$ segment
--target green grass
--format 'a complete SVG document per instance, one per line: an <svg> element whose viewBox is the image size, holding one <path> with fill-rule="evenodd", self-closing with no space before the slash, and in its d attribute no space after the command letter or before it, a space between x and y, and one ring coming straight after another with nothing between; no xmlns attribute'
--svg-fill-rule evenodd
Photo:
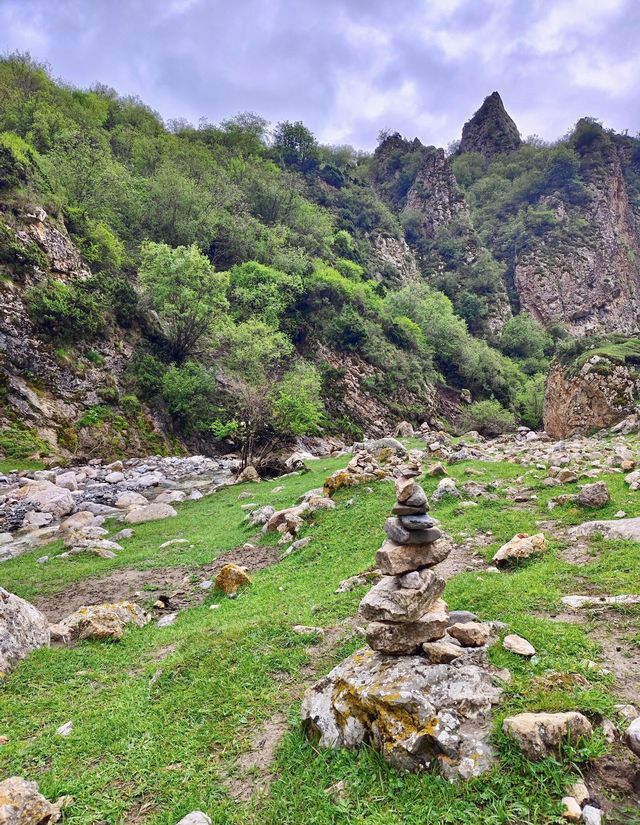
<svg viewBox="0 0 640 825"><path fill-rule="evenodd" d="M25 459L13 459L8 458L4 459L0 459L0 473L7 474L14 470L20 471L25 470L39 470L44 469L45 466L43 462L37 460Z"/></svg>
<svg viewBox="0 0 640 825"><path fill-rule="evenodd" d="M495 646L490 656L499 667L509 667L513 677L496 717L495 745L501 760L492 773L457 787L430 773L406 777L389 769L375 752L318 752L299 732L299 701L303 685L320 676L363 642L352 636L320 661L309 657L310 640L291 631L294 624L332 626L353 615L367 587L335 595L340 580L369 568L382 537L382 524L393 501L393 484L382 482L338 492L335 511L317 513L302 535L313 535L312 544L273 566L254 573L254 582L233 601L211 591L202 606L181 612L174 626L130 631L117 645L87 642L70 649L38 650L4 684L0 698L0 732L11 740L0 751L0 772L35 778L48 798L70 793L76 800L63 821L80 825L139 821L154 825L172 825L193 808L205 810L216 823L259 825L394 825L398 823L476 825L560 823L560 797L585 760L605 748L598 736L583 748L537 764L527 762L498 730L503 716L522 710L581 709L592 717L612 711L611 678L585 671L580 660L599 655L584 626L552 620L563 594L582 591L585 580L613 593L637 590L637 552L629 542L596 542L593 561L577 570L561 558L559 542L549 535L550 550L544 557L502 574L464 573L449 581L445 595L450 607L472 609L483 618L501 620L533 642L539 655L533 664ZM311 462L309 474L230 488L197 502L183 503L177 518L139 526L116 560L82 559L35 564L39 551L2 565L3 586L29 598L61 590L90 575L104 575L117 568L203 565L255 533L243 524L240 505L248 501L287 506L347 461L343 458ZM580 517L570 509L546 511L546 498L559 492L539 486L542 475L519 465L471 462L450 468L457 480L503 480L496 502L480 499L478 507L461 510L457 502L442 502L431 510L455 536L493 530L493 543L482 551L487 556L516 532L536 530L536 520L560 517L569 524ZM231 799L223 781L238 755L247 751L257 728L281 711L291 721L273 768L275 780L266 799L242 804ZM550 671L584 673L590 688L542 689L535 678ZM533 510L516 510L506 489L531 485L539 497ZM607 509L632 508L631 496L618 477L606 476L615 500ZM66 740L55 735L56 727L73 719L74 731ZM191 543L158 550L159 544L173 537L187 537ZM425 480L428 493L438 479ZM338 783L345 783L340 793L330 791ZM172 651L159 661L158 650ZM252 497L238 501L240 491Z"/></svg>

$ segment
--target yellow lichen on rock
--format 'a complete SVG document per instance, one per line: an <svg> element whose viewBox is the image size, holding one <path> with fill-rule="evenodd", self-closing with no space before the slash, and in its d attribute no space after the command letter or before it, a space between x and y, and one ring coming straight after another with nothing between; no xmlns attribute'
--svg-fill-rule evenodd
<svg viewBox="0 0 640 825"><path fill-rule="evenodd" d="M252 581L245 568L239 566L233 563L227 563L220 571L217 575L215 581L217 587L228 595L235 595L241 586L250 585Z"/></svg>

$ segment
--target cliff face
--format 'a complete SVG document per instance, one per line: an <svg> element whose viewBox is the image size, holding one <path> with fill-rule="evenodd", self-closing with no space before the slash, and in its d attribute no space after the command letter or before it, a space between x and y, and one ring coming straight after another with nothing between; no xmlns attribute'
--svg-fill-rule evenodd
<svg viewBox="0 0 640 825"><path fill-rule="evenodd" d="M49 217L43 209L34 209L20 216L0 214L5 249L12 250L10 266L4 259L0 281L0 427L7 440L29 439L41 449L66 457L140 455L170 448L159 418L141 406L127 409L120 403L127 393L123 380L133 349L134 335L127 338L116 331L92 341L91 346L79 346L67 351L49 344L34 328L24 301L29 288L42 283L48 275L65 284L86 279L91 273L69 237L63 224Z"/></svg>
<svg viewBox="0 0 640 825"><path fill-rule="evenodd" d="M575 221L575 208L572 213L560 196L550 196L541 204L555 213L559 229L551 239L534 242L515 267L515 285L522 308L536 317L543 323L560 322L574 335L618 332L630 334L640 329L640 221L630 202L624 171L624 148L603 140L599 149L600 161L597 174L585 173L586 204L580 206L580 219L586 227L578 236L569 227ZM582 158L585 167L593 149Z"/></svg>
<svg viewBox="0 0 640 825"><path fill-rule="evenodd" d="M484 100L482 105L468 122L464 124L459 152L480 152L486 159L495 155L512 151L518 148L522 142L516 125L505 109L501 98L498 92L494 92Z"/></svg>
<svg viewBox="0 0 640 825"><path fill-rule="evenodd" d="M600 356L594 354L576 374L562 365L555 365L550 372L546 385L544 405L544 428L552 438L566 438L579 434L585 434L611 426L635 411L636 402L640 397L640 372L636 366L624 364L613 364Z"/></svg>

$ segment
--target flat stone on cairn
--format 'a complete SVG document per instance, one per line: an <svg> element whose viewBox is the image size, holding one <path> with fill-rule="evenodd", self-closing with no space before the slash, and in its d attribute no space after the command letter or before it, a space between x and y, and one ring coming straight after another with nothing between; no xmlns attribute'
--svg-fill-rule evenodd
<svg viewBox="0 0 640 825"><path fill-rule="evenodd" d="M492 754L488 739L490 733L489 714L491 706L499 700L502 691L493 684L488 670L471 662L467 646L449 635L449 610L441 598L446 581L431 568L448 557L451 547L429 515L427 495L416 480L422 469L417 461L398 468L401 474L396 480L396 502L384 527L387 538L375 557L383 577L360 602L360 615L369 622L364 630L369 648L356 652L306 692L301 713L307 733L318 738L322 747L356 747L365 742L375 745L389 763L403 770L417 770L437 764L446 777L453 780L479 775L491 765Z"/></svg>

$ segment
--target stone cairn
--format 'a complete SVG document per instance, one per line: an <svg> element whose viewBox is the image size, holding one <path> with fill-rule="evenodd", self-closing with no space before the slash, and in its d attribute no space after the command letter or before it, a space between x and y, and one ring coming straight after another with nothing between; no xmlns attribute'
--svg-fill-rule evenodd
<svg viewBox="0 0 640 825"><path fill-rule="evenodd" d="M448 622L447 606L440 598L446 582L430 568L444 560L451 550L447 541L440 541L442 534L428 514L428 502L425 492L415 479L422 472L417 462L401 467L402 474L396 481L396 502L392 509L392 516L385 521L387 539L376 555L376 563L384 578L361 600L360 614L369 621L366 631L367 642L372 649L386 654L403 655L414 653L421 645L444 637Z"/></svg>
<svg viewBox="0 0 640 825"><path fill-rule="evenodd" d="M385 524L386 540L375 556L382 576L360 603L360 616L366 620L365 635L369 647L355 652L305 693L302 709L303 724L307 734L317 740L321 747L354 748L366 743L378 748L388 762L399 769L412 771L437 766L451 781L478 775L491 766L492 754L489 744L491 706L500 700L501 689L493 683L483 652L487 637L472 631L488 627L472 621L465 624L452 623L446 603L441 598L446 581L432 568L446 558L452 548L428 514L428 498L416 478L422 472L419 461L409 461L398 469L401 474L396 479L396 502Z"/></svg>

